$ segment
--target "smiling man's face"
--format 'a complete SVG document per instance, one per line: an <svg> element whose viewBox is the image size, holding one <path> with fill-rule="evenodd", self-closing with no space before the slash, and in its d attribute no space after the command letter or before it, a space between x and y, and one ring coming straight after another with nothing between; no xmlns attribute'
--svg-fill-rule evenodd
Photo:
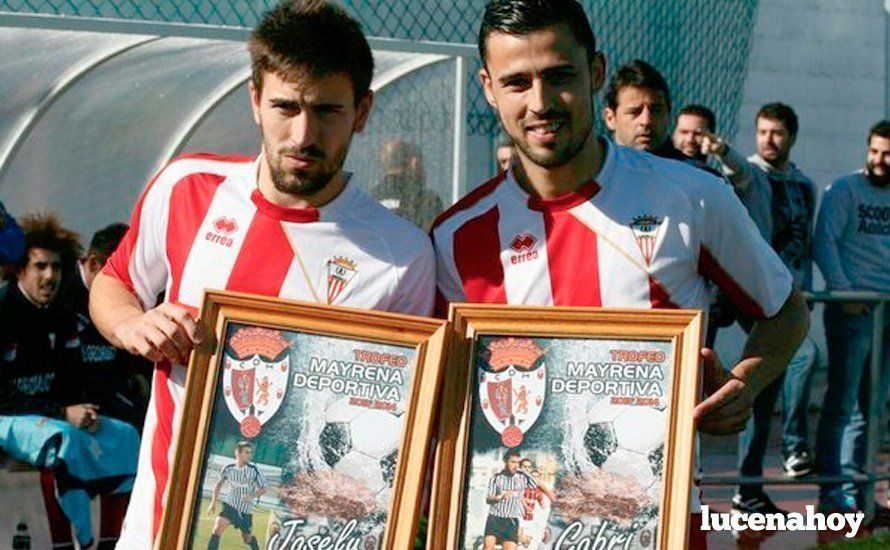
<svg viewBox="0 0 890 550"><path fill-rule="evenodd" d="M564 166L575 158L584 146L593 128L593 94L602 84L604 70L600 56L589 64L585 49L578 43L567 25L559 24L526 34L514 35L494 31L486 40L485 66L480 72L480 78L488 102L497 112L504 130L516 145L518 154L533 163L545 168Z"/></svg>

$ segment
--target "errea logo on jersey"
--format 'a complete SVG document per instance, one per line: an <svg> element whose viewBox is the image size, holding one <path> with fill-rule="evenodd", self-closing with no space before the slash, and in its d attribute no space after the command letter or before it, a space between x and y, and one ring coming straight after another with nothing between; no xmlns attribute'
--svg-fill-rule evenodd
<svg viewBox="0 0 890 550"><path fill-rule="evenodd" d="M537 259L539 254L536 246L537 240L534 236L528 233L524 233L515 236L510 243L510 248L517 253L512 255L510 260L513 265L532 260Z"/></svg>
<svg viewBox="0 0 890 550"><path fill-rule="evenodd" d="M207 232L205 236L205 240L228 247L233 246L233 240L231 237L238 229L238 225L235 219L222 216L212 222L212 230Z"/></svg>

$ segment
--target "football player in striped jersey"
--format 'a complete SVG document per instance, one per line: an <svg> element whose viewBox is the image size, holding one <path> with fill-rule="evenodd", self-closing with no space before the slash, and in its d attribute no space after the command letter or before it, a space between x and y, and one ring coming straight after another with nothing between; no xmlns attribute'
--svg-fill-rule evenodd
<svg viewBox="0 0 890 550"><path fill-rule="evenodd" d="M137 476L120 543L122 548L150 548L157 534L183 412L185 369L191 349L203 338L202 329L194 320L205 289L223 289L313 302L422 315L431 313L435 286L435 260L428 236L363 193L358 182L342 169L353 134L364 129L372 105L373 56L359 24L333 3L310 0L288 0L271 9L253 32L248 45L253 73L249 83L252 111L262 136L262 149L257 157L190 154L175 160L161 171L143 193L135 207L129 232L92 285L90 311L98 330L112 343L155 362L151 399L145 421Z"/></svg>
<svg viewBox="0 0 890 550"><path fill-rule="evenodd" d="M516 147L517 159L509 169L476 189L439 217L431 229L437 254L438 313L445 314L449 301L532 305L707 309L708 302L707 280L713 281L758 323L749 337L742 360L727 373L711 350L702 350L706 362L705 397L694 412L700 430L729 434L743 429L755 395L780 374L808 328L808 310L787 269L762 237L729 186L702 170L608 142L593 132L594 96L604 84L605 58L596 48L595 37L581 5L574 0L494 0L486 7L479 36L480 78L485 95ZM704 548L704 533L693 527L689 547ZM698 491L693 496L693 513L698 512ZM690 521L693 526L702 518L696 513Z"/></svg>

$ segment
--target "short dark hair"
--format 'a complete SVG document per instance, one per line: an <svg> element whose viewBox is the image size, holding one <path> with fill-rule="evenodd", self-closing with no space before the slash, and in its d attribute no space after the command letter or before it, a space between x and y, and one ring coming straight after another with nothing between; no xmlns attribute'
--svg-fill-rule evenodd
<svg viewBox="0 0 890 550"><path fill-rule="evenodd" d="M716 132L717 129L716 124L716 120L714 112L706 106L699 104L691 104L683 107L679 112L677 116L684 115L690 115L697 116L707 121L709 130L711 132Z"/></svg>
<svg viewBox="0 0 890 550"><path fill-rule="evenodd" d="M57 215L53 213L39 213L24 216L19 222L24 234L24 252L15 265L16 272L26 268L30 260L30 250L36 248L45 249L59 254L64 269L70 269L82 252L82 247L77 233L63 227Z"/></svg>
<svg viewBox="0 0 890 550"><path fill-rule="evenodd" d="M248 44L251 61L252 81L257 90L262 89L262 74L269 71L292 81L307 74L314 77L325 77L333 74L346 73L352 81L356 105L365 96L370 88L374 66L373 55L359 23L338 6L322 0L285 0L267 12L256 28L252 32Z"/></svg>
<svg viewBox="0 0 890 550"><path fill-rule="evenodd" d="M636 59L622 66L617 69L610 83L606 93L606 105L614 111L618 106L618 95L622 89L629 86L662 92L669 111L671 107L670 92L666 81L659 71L648 63L639 59Z"/></svg>
<svg viewBox="0 0 890 550"><path fill-rule="evenodd" d="M512 457L520 457L520 453L518 450L514 449L511 449L507 450L502 459L504 463L508 462Z"/></svg>
<svg viewBox="0 0 890 550"><path fill-rule="evenodd" d="M876 136L887 139L890 139L890 119L885 119L876 123L870 128L868 136L867 143L871 142L872 137Z"/></svg>
<svg viewBox="0 0 890 550"><path fill-rule="evenodd" d="M94 255L100 264L104 265L107 260L118 246L128 230L128 226L123 223L113 223L98 231L94 234L89 244L87 254Z"/></svg>
<svg viewBox="0 0 890 550"><path fill-rule="evenodd" d="M486 50L488 37L494 32L521 36L563 23L569 27L576 41L585 48L588 61L592 61L597 55L595 36L582 6L576 0L493 0L486 6L478 36L478 51L484 64L486 60Z"/></svg>
<svg viewBox="0 0 890 550"><path fill-rule="evenodd" d="M781 102L774 102L763 105L757 113L755 117L755 123L760 118L764 118L777 121L782 122L789 134L796 137L799 128L797 115L791 107Z"/></svg>

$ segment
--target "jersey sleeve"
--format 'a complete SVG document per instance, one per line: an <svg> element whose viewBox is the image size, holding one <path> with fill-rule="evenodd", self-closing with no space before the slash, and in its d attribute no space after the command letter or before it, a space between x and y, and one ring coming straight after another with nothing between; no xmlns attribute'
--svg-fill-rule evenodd
<svg viewBox="0 0 890 550"><path fill-rule="evenodd" d="M432 247L427 239L423 239L421 248L402 270L390 310L396 312L422 316L427 316L432 313L436 280L435 263Z"/></svg>
<svg viewBox="0 0 890 550"><path fill-rule="evenodd" d="M232 467L232 465L227 465L220 471L219 478L219 482L222 483L227 481L229 476L230 470Z"/></svg>
<svg viewBox="0 0 890 550"><path fill-rule="evenodd" d="M256 474L256 481L258 489L265 489L268 485L267 481L265 477L262 473L258 467L254 467Z"/></svg>
<svg viewBox="0 0 890 550"><path fill-rule="evenodd" d="M493 499L499 494L497 481L499 476L495 475L489 480L487 497Z"/></svg>
<svg viewBox="0 0 890 550"><path fill-rule="evenodd" d="M792 287L791 274L771 247L764 239L738 199L726 185L706 185L699 199L700 217L699 272L718 286L738 308L754 319L770 318L777 314L791 293Z"/></svg>
<svg viewBox="0 0 890 550"><path fill-rule="evenodd" d="M103 269L103 273L116 279L137 296L145 308L153 307L158 295L165 290L168 274L168 264L166 256L166 239L171 183L169 166L151 182L137 202L132 213L129 230Z"/></svg>
<svg viewBox="0 0 890 550"><path fill-rule="evenodd" d="M453 243L448 240L453 241L453 234L442 231L433 231L433 244L436 256L436 296L434 316L447 319L450 302L464 302L466 299L462 284L453 255Z"/></svg>

